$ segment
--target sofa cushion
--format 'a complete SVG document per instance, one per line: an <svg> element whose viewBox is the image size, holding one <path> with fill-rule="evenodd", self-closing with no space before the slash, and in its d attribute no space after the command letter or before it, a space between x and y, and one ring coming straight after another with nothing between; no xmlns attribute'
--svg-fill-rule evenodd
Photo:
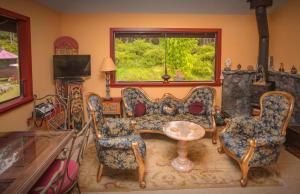
<svg viewBox="0 0 300 194"><path fill-rule="evenodd" d="M194 115L199 115L204 114L205 110L204 111L204 106L202 102L194 102L190 104L189 107L189 113L193 114Z"/></svg>
<svg viewBox="0 0 300 194"><path fill-rule="evenodd" d="M188 121L193 122L200 125L206 129L211 128L211 123L208 117L204 115L202 115L196 116L188 113L186 114L176 114L175 116L158 114L149 115L145 115L141 117L136 117L135 120L136 122L135 129L139 131L140 130L153 130L162 131L163 126L168 122L173 121Z"/></svg>
<svg viewBox="0 0 300 194"><path fill-rule="evenodd" d="M178 111L177 106L174 104L164 104L162 107L162 113L166 115L170 115L172 116L176 115L176 114Z"/></svg>
<svg viewBox="0 0 300 194"><path fill-rule="evenodd" d="M139 117L145 115L146 111L146 107L144 103L138 102L135 106L134 112L136 117Z"/></svg>
<svg viewBox="0 0 300 194"><path fill-rule="evenodd" d="M172 121L177 121L175 120L182 121L187 121L195 123L201 126L206 129L208 129L212 128L212 126L211 122L210 117L209 117L205 115L194 115L187 113L183 114L177 114Z"/></svg>
<svg viewBox="0 0 300 194"><path fill-rule="evenodd" d="M202 102L203 104L204 110L203 114L209 116L212 114L213 110L215 94L215 90L212 88L195 88L186 100L184 104L184 112L190 113L189 112L189 105L195 102Z"/></svg>

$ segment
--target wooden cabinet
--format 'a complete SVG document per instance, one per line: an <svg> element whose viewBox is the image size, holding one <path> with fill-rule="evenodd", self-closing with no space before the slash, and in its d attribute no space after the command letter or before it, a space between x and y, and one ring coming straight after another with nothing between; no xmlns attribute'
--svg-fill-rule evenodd
<svg viewBox="0 0 300 194"><path fill-rule="evenodd" d="M285 145L287 150L299 158L300 158L300 125L296 125L294 126L289 126L287 129L286 139L287 138Z"/></svg>
<svg viewBox="0 0 300 194"><path fill-rule="evenodd" d="M121 105L122 99L119 97L114 97L116 98L112 98L112 100L105 100L104 98L100 99L102 100L103 110L103 114L107 116L116 116L121 117L122 115L122 110Z"/></svg>
<svg viewBox="0 0 300 194"><path fill-rule="evenodd" d="M78 131L81 130L84 125L85 120L84 119L83 97L83 80L79 79L75 80L75 79L72 80L64 79L60 80L56 80L56 86L57 94L64 97L67 101L67 105L68 119L67 118L68 124L68 128L75 129Z"/></svg>

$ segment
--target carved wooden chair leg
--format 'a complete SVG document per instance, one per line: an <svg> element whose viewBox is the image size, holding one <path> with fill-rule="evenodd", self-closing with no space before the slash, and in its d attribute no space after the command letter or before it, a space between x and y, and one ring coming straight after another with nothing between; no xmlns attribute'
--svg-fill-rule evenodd
<svg viewBox="0 0 300 194"><path fill-rule="evenodd" d="M220 154L223 154L224 153L224 149L221 143L220 145L217 149Z"/></svg>
<svg viewBox="0 0 300 194"><path fill-rule="evenodd" d="M241 167L242 175L240 181L241 186L244 187L248 184L247 183L248 178L247 180L249 168L248 164L242 164Z"/></svg>
<svg viewBox="0 0 300 194"><path fill-rule="evenodd" d="M132 148L138 164L139 181L140 187L145 189L146 185L144 178L145 170L145 166L144 161L139 151L138 150L138 144L137 142L133 142L132 144Z"/></svg>
<svg viewBox="0 0 300 194"><path fill-rule="evenodd" d="M217 130L215 130L212 135L212 143L215 144L217 143Z"/></svg>
<svg viewBox="0 0 300 194"><path fill-rule="evenodd" d="M212 117L212 127L213 131L212 136L212 143L215 144L217 143L217 129L215 119L215 115L214 117L215 112Z"/></svg>
<svg viewBox="0 0 300 194"><path fill-rule="evenodd" d="M242 173L242 176L240 182L242 187L245 187L247 184L247 179L248 173L250 166L249 168L249 163L252 157L253 157L255 146L256 148L256 141L253 139L249 141L250 147L246 154L245 155L242 159L242 160L240 164L241 169Z"/></svg>
<svg viewBox="0 0 300 194"><path fill-rule="evenodd" d="M139 176L139 183L141 188L145 188L146 186L145 179L144 181L145 168L143 164L142 166L140 166L138 170Z"/></svg>
<svg viewBox="0 0 300 194"><path fill-rule="evenodd" d="M103 165L101 164L99 164L97 172L97 178L96 176L97 182L100 182L103 170Z"/></svg>
<svg viewBox="0 0 300 194"><path fill-rule="evenodd" d="M276 172L274 173L278 176L280 176L281 172L280 174L280 170L279 167L277 163L274 164L269 166L270 170L273 170L271 171Z"/></svg>

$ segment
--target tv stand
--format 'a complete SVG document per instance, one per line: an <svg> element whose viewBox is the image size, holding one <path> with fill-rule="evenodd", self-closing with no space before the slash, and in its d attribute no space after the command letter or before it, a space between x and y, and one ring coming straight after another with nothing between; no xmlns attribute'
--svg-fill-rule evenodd
<svg viewBox="0 0 300 194"><path fill-rule="evenodd" d="M76 129L76 131L80 131L82 128L84 124L84 120L83 99L83 83L85 81L81 78L69 79L63 78L65 79L57 79L56 82L56 93L66 99L67 103L68 115L68 128L71 129Z"/></svg>

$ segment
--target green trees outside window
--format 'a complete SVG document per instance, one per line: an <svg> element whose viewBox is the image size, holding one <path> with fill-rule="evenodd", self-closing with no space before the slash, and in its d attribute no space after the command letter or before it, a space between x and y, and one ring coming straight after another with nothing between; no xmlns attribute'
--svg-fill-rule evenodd
<svg viewBox="0 0 300 194"><path fill-rule="evenodd" d="M0 30L0 103L2 103L15 98L19 97L21 94L20 88L19 69L18 54L19 56L18 49L18 37L16 32L12 32ZM1 23L5 24L5 20ZM0 23L0 27L1 29L1 25Z"/></svg>
<svg viewBox="0 0 300 194"><path fill-rule="evenodd" d="M130 33L115 33L114 46L114 56L117 69L115 79L118 82L161 82L162 80L161 76L165 74L165 66L168 74L171 77L169 81L186 82L211 81L215 81L216 52L217 44L217 38L216 33L193 32L193 33L180 32L172 33L168 32L142 33L138 33L134 32Z"/></svg>
<svg viewBox="0 0 300 194"><path fill-rule="evenodd" d="M20 106L25 104L33 100L32 80L31 51L31 43L30 22L30 18L28 17L12 11L4 9L0 7L0 114L4 112Z"/></svg>

